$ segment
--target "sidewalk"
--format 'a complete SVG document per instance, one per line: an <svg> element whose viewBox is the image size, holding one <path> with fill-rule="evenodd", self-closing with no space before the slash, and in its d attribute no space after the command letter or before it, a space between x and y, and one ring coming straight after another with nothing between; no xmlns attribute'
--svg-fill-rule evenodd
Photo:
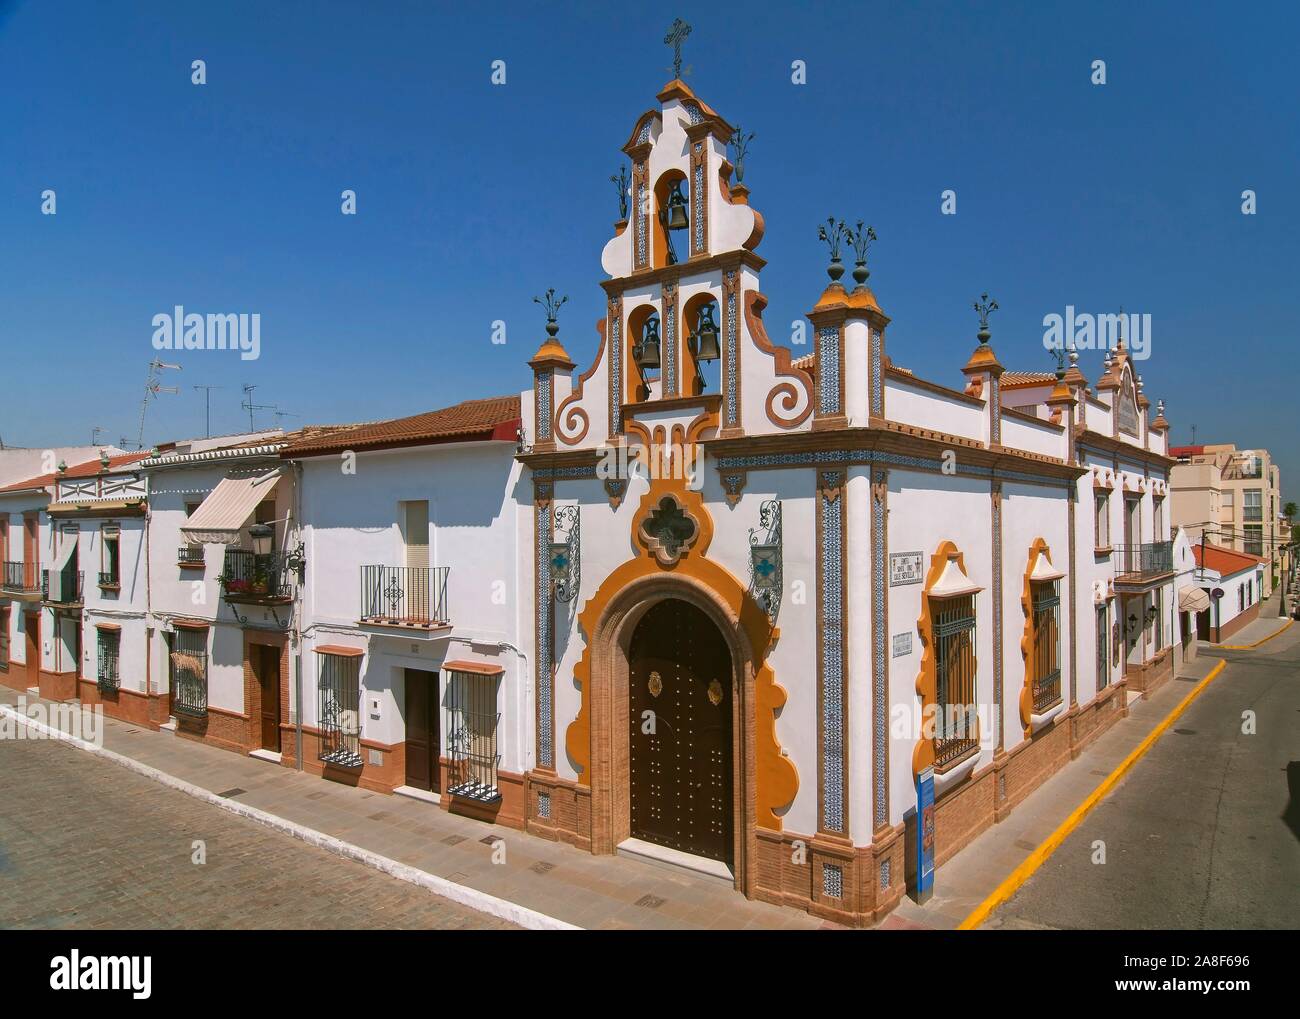
<svg viewBox="0 0 1300 1019"><path fill-rule="evenodd" d="M450 814L430 803L350 787L161 732L104 717L103 747L206 791L416 869L579 927L597 929L814 929L833 926L803 912L749 900L721 880L621 856L596 856L504 827L489 825ZM0 686L0 703L12 707L22 694ZM505 862L492 862L497 841L505 844ZM296 837L311 839L310 832L299 832Z"/></svg>
<svg viewBox="0 0 1300 1019"><path fill-rule="evenodd" d="M881 929L955 929L998 887L1150 733L1192 688L1216 666L1220 659L1211 653L1202 653L1173 680L1156 691L1149 700L1130 698L1128 718L1118 721L1083 752L1025 799L1005 820L989 829L935 871L933 897L922 907L906 896L895 911L881 923Z"/></svg>
<svg viewBox="0 0 1300 1019"><path fill-rule="evenodd" d="M1198 641L1198 654L1214 654L1216 649L1243 649L1269 639L1291 624L1291 620L1281 614L1281 595L1276 592L1261 604L1259 616L1220 644L1204 641Z"/></svg>

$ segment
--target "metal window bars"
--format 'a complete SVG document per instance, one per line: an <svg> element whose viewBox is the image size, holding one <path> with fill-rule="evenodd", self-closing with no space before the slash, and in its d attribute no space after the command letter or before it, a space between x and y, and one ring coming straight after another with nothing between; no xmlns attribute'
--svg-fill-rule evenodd
<svg viewBox="0 0 1300 1019"><path fill-rule="evenodd" d="M207 678L208 654L206 648L206 630L177 629L174 634L172 648L169 658L171 706L174 713L195 717L206 717L208 688Z"/></svg>
<svg viewBox="0 0 1300 1019"><path fill-rule="evenodd" d="M35 565L29 562L17 561L5 561L3 569L3 587L8 590L29 591L35 590L36 586Z"/></svg>
<svg viewBox="0 0 1300 1019"><path fill-rule="evenodd" d="M498 676L450 671L445 698L446 714L445 738L448 761L448 791L450 795L485 802L493 802L502 798L497 786L497 771L500 758L497 747L497 731L500 715L497 709Z"/></svg>
<svg viewBox="0 0 1300 1019"><path fill-rule="evenodd" d="M1108 642L1109 634L1108 611L1105 605L1098 608L1096 615L1097 636L1096 651L1097 687L1098 691L1106 688L1109 684L1109 651Z"/></svg>
<svg viewBox="0 0 1300 1019"><path fill-rule="evenodd" d="M205 562L205 549L203 545L185 545L178 548L177 562L183 564L197 564Z"/></svg>
<svg viewBox="0 0 1300 1019"><path fill-rule="evenodd" d="M976 718L975 600L973 596L936 600L932 601L932 629L935 651L936 702L935 720L935 766L942 767L959 759L978 745Z"/></svg>
<svg viewBox="0 0 1300 1019"><path fill-rule="evenodd" d="M1033 701L1035 713L1040 713L1059 702L1061 695L1059 618L1060 601L1058 583L1054 582L1033 584L1032 599L1034 647L1033 660Z"/></svg>
<svg viewBox="0 0 1300 1019"><path fill-rule="evenodd" d="M292 599L296 570L288 564L288 554L282 550L260 556L247 549L227 549L224 556L223 569L220 580L226 596Z"/></svg>
<svg viewBox="0 0 1300 1019"><path fill-rule="evenodd" d="M449 621L447 594L448 567L397 567L378 565L361 566L361 619L366 620L419 624L445 623Z"/></svg>
<svg viewBox="0 0 1300 1019"><path fill-rule="evenodd" d="M120 689L119 666L120 632L116 631L100 630L98 634L98 656L97 687L101 694L114 692Z"/></svg>
<svg viewBox="0 0 1300 1019"><path fill-rule="evenodd" d="M363 763L360 753L361 717L360 686L359 682L360 658L326 653L320 653L319 694L320 762L342 767L359 768Z"/></svg>

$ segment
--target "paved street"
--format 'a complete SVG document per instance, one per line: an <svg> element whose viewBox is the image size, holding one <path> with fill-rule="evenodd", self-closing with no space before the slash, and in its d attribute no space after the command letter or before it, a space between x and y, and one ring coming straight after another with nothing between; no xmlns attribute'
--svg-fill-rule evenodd
<svg viewBox="0 0 1300 1019"><path fill-rule="evenodd" d="M995 912L985 927L1144 928L1295 928L1300 914L1300 627L1293 627L1273 641L1251 651L1210 651L1230 664L1174 724L1109 797L1097 807L1010 901ZM1255 712L1257 735L1242 734L1244 711ZM1094 841L1105 842L1106 864L1092 863ZM1192 683L1174 681L1181 698Z"/></svg>
<svg viewBox="0 0 1300 1019"><path fill-rule="evenodd" d="M0 797L0 928L417 928L422 929L507 928L512 925L439 898L420 889L235 816L73 748L50 741L0 741L0 770L5 782ZM206 864L191 862L193 840L206 842Z"/></svg>

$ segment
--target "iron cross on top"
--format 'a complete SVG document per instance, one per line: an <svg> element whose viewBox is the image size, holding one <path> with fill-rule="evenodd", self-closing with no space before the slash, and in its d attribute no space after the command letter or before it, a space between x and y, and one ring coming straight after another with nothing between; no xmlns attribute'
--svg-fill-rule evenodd
<svg viewBox="0 0 1300 1019"><path fill-rule="evenodd" d="M681 79L681 46L691 31L691 26L680 18L676 18L664 39L664 43L674 47L674 61L673 66L675 79Z"/></svg>

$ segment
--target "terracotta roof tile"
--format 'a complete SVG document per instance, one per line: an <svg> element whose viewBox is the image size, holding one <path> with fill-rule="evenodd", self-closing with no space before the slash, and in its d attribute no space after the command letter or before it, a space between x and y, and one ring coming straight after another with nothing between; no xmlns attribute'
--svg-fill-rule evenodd
<svg viewBox="0 0 1300 1019"><path fill-rule="evenodd" d="M1198 568L1204 566L1219 573L1221 577L1231 575L1259 565L1266 561L1260 557L1206 543L1204 549L1205 564L1202 563L1202 545L1198 542L1191 545Z"/></svg>
<svg viewBox="0 0 1300 1019"><path fill-rule="evenodd" d="M514 440L521 420L520 398L516 395L467 401L448 407L403 418L350 426L336 426L312 433L306 428L299 437L285 436L289 441L280 453L285 457L321 455L346 450L376 449L483 440Z"/></svg>
<svg viewBox="0 0 1300 1019"><path fill-rule="evenodd" d="M1001 377L1000 385L1002 389L1046 385L1054 384L1056 379L1054 373L1047 372L1005 371Z"/></svg>

